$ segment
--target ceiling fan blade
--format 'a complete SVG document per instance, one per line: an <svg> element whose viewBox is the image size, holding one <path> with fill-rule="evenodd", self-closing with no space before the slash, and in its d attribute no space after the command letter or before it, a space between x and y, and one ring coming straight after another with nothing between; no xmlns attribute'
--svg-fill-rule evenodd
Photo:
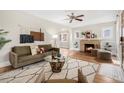
<svg viewBox="0 0 124 93"><path fill-rule="evenodd" d="M78 15L80 16L75 16L78 17L83 17L85 15Z"/></svg>
<svg viewBox="0 0 124 93"><path fill-rule="evenodd" d="M81 19L76 19L74 20L83 21L82 19Z"/></svg>
<svg viewBox="0 0 124 93"><path fill-rule="evenodd" d="M72 23L73 19L72 19L68 22L71 23Z"/></svg>

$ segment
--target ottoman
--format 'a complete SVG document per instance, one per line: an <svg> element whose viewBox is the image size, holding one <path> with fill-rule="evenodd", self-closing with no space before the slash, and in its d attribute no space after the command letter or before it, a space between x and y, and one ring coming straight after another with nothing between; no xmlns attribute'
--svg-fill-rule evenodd
<svg viewBox="0 0 124 93"><path fill-rule="evenodd" d="M97 59L107 60L111 60L111 52L110 51L102 50L98 50L97 55Z"/></svg>
<svg viewBox="0 0 124 93"><path fill-rule="evenodd" d="M91 55L95 57L97 57L97 55L98 49L92 49L91 51Z"/></svg>

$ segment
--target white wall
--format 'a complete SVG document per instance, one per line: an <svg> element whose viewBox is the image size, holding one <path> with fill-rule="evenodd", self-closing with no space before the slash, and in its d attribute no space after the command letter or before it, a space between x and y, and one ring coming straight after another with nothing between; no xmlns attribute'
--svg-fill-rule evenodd
<svg viewBox="0 0 124 93"><path fill-rule="evenodd" d="M43 42L35 42L35 44L36 44L52 43L53 42L52 35L56 34L59 31L64 28L68 28L62 25L51 22L40 18L38 18L29 14L26 14L20 11L0 11L0 28L4 29L4 30L9 32L9 34L7 34L6 38L13 40L11 42L6 44L0 51L0 67L7 65L9 65L8 56L10 50L12 46L25 45L30 45L28 44L20 44L19 41L19 37L20 33L30 33L30 31L39 31L40 27L42 29L42 33L43 31L45 35L45 41Z"/></svg>
<svg viewBox="0 0 124 93"><path fill-rule="evenodd" d="M90 31L91 32L95 32L93 33L97 34L97 38L101 40L101 48L103 48L106 42L110 42L112 46L113 54L116 54L117 50L116 49L116 26L115 22L106 22L108 23L104 23L89 25L76 28L73 28L73 38L74 36L75 31L82 32ZM104 28L109 28L110 26L113 30L112 34L113 34L111 39L102 39L102 32ZM77 39L78 43L79 42L81 41ZM73 40L74 41L75 41L74 37Z"/></svg>

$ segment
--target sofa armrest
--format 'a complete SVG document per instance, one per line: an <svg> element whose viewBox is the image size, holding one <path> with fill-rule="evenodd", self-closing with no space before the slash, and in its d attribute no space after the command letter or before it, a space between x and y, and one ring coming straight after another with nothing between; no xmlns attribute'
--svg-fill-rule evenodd
<svg viewBox="0 0 124 93"><path fill-rule="evenodd" d="M14 68L17 64L18 60L18 55L17 54L13 52L9 52L9 58L10 62Z"/></svg>

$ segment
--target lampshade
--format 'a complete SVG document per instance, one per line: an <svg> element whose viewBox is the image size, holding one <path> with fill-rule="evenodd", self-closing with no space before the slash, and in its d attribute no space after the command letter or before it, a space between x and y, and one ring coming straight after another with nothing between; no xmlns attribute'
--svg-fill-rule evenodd
<svg viewBox="0 0 124 93"><path fill-rule="evenodd" d="M53 37L55 40L58 36L57 35L53 35Z"/></svg>

